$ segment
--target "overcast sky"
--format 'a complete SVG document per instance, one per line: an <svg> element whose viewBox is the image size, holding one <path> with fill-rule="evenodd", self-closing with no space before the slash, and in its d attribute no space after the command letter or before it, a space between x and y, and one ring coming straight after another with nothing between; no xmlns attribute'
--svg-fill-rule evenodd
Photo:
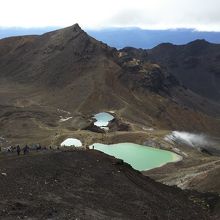
<svg viewBox="0 0 220 220"><path fill-rule="evenodd" d="M194 28L198 30L209 31L220 31L220 0L77 0L0 0L0 26L5 27L34 27L57 26L61 27L71 25L78 22L80 26L87 29L95 29L113 27L138 27L146 29L188 28Z"/></svg>

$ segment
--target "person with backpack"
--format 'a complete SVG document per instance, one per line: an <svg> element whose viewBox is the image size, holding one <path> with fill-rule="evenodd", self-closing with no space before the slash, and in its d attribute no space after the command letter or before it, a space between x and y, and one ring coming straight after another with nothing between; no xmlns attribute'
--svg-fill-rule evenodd
<svg viewBox="0 0 220 220"><path fill-rule="evenodd" d="M18 157L20 154L20 152L21 150L19 145L17 145L16 149Z"/></svg>
<svg viewBox="0 0 220 220"><path fill-rule="evenodd" d="M23 149L23 154L25 155L29 152L29 148L27 144Z"/></svg>

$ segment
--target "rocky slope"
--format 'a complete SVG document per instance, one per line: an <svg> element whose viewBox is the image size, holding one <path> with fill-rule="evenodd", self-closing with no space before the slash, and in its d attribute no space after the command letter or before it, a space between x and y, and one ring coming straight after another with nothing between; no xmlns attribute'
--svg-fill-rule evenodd
<svg viewBox="0 0 220 220"><path fill-rule="evenodd" d="M184 85L188 88L197 93L210 99L220 102L220 91L219 87L220 79L220 45L210 43L204 40L197 40L188 44L179 46L167 43L159 45L156 47L148 51L148 59L158 63L164 67L180 81Z"/></svg>
<svg viewBox="0 0 220 220"><path fill-rule="evenodd" d="M0 196L0 218L9 220L18 219L150 219L175 219L186 219L205 220L218 218L218 214L217 206L213 206L213 200L216 205L219 198L211 194L204 195L191 192L183 191L175 187L169 187L156 182L146 177L135 171L121 161L92 150L85 151L79 150L77 151L62 151L32 152L28 155L19 157L12 154L8 155L0 156L0 185L1 189Z"/></svg>

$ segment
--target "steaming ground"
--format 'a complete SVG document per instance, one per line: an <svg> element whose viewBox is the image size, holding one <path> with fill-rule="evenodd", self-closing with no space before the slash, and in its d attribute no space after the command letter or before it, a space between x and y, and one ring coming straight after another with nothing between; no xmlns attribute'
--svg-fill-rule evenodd
<svg viewBox="0 0 220 220"><path fill-rule="evenodd" d="M195 148L201 151L202 150L206 150L207 152L208 153L218 155L220 155L220 146L218 138L211 137L207 135L203 134L199 134L186 132L180 131L173 131L172 133L165 136L165 140L172 143L180 145L178 144L180 144Z"/></svg>
<svg viewBox="0 0 220 220"><path fill-rule="evenodd" d="M187 132L179 131L173 131L165 136L163 146L167 143L167 147L171 147L175 152L183 156L183 160L174 164L168 164L164 166L159 169L154 169L143 173L158 181L168 185L175 185L183 189L194 189L198 191L205 192L215 192L220 193L220 175L219 177L220 169L220 156L219 139L214 137L203 134L199 134Z"/></svg>

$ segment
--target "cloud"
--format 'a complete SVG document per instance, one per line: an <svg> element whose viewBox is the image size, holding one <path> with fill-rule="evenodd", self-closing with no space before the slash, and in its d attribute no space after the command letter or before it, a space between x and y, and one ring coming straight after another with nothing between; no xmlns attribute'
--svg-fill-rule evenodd
<svg viewBox="0 0 220 220"><path fill-rule="evenodd" d="M78 22L83 28L90 28L125 27L135 26L143 28L154 29L181 28L194 28L200 30L220 31L220 15L219 11L220 5L220 0L183 0L137 0L133 1L121 0L95 0L91 1L87 0L40 0L36 1L32 0L1 0L0 26L40 27L45 26L68 26Z"/></svg>
<svg viewBox="0 0 220 220"><path fill-rule="evenodd" d="M155 20L150 16L142 11L141 11L137 9L130 9L122 11L123 10L115 15L109 19L106 23L108 23L112 26L120 26L118 27L125 26L135 26L142 25L146 23L151 25L155 24Z"/></svg>

